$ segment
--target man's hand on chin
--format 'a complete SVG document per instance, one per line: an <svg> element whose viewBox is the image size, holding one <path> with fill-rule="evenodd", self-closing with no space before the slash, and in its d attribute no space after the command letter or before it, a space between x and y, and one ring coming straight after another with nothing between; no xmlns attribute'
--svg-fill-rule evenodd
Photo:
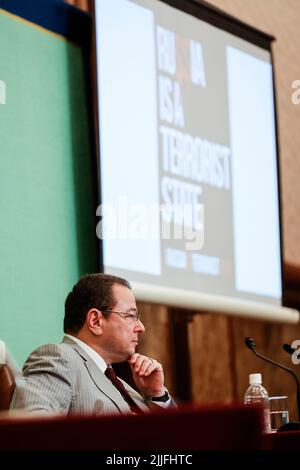
<svg viewBox="0 0 300 470"><path fill-rule="evenodd" d="M135 353L128 361L132 370L133 378L140 392L145 395L151 397L156 397L161 396L165 393L164 380L164 375L162 366L160 363L153 359L138 353Z"/></svg>

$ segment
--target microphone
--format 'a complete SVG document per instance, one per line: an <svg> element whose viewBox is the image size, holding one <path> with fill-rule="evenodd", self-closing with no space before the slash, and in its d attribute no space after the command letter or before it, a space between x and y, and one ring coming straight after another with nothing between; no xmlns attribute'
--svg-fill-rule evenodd
<svg viewBox="0 0 300 470"><path fill-rule="evenodd" d="M283 348L288 354L293 355L295 352L297 350L290 345L286 343L284 345L283 343ZM297 353L296 357L299 361L300 357L300 354L298 354Z"/></svg>
<svg viewBox="0 0 300 470"><path fill-rule="evenodd" d="M247 337L246 339L245 337L245 343L248 348L258 357L282 369L290 373L294 378L296 382L297 388L297 396L296 394L297 401L298 415L298 419L300 422L300 385L299 380L297 376L293 370L264 356L256 351L255 347L255 343L253 339L251 337ZM289 347L292 349L294 348Z"/></svg>
<svg viewBox="0 0 300 470"><path fill-rule="evenodd" d="M295 349L291 347L292 346L286 343L284 345L283 343L283 347L282 345L283 349L289 354L292 355L295 351Z"/></svg>

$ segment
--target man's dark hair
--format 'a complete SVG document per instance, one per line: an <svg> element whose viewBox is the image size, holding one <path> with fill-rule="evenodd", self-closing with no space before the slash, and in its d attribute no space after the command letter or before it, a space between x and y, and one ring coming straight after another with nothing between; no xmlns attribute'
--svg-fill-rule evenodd
<svg viewBox="0 0 300 470"><path fill-rule="evenodd" d="M95 274L88 274L80 278L66 298L65 305L64 330L65 333L76 333L81 329L84 324L88 310L96 308L102 311L103 315L108 318L110 313L104 310L113 308L115 299L113 299L112 288L114 284L122 285L130 289L131 289L129 282L124 279L119 277L101 273L97 273Z"/></svg>

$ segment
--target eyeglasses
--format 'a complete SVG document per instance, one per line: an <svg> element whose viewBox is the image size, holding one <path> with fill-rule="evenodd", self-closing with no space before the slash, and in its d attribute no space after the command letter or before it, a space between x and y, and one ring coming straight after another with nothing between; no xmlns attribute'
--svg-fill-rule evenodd
<svg viewBox="0 0 300 470"><path fill-rule="evenodd" d="M141 314L137 313L133 314L123 312L113 311L115 310L106 309L105 311L107 312L114 313L125 319L128 323L135 325L140 321L141 321Z"/></svg>

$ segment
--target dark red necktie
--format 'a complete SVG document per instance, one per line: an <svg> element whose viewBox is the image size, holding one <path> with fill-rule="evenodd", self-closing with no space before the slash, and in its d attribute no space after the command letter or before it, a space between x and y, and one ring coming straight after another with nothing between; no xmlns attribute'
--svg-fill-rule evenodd
<svg viewBox="0 0 300 470"><path fill-rule="evenodd" d="M112 367L108 367L105 371L105 374L107 377L118 390L124 399L128 404L132 412L136 414L143 414L142 410L141 410L127 391L122 383L118 378L115 373Z"/></svg>

